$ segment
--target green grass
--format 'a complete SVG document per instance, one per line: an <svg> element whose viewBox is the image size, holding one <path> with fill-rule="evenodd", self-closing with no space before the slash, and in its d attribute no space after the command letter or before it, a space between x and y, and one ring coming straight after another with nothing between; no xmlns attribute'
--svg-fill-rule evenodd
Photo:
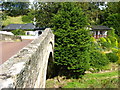
<svg viewBox="0 0 120 90"><path fill-rule="evenodd" d="M71 82L69 83L65 86L62 88L118 88L118 78L114 78L110 79L106 79L100 80L95 80L95 79L82 82Z"/></svg>
<svg viewBox="0 0 120 90"><path fill-rule="evenodd" d="M10 24L25 24L22 20L22 16L14 17L7 16L7 19L2 21L2 23L5 27L6 26Z"/></svg>
<svg viewBox="0 0 120 90"><path fill-rule="evenodd" d="M114 71L112 72L100 73L90 73L85 75L84 78L88 77L91 78L98 78L105 77L103 78L108 77L114 76L118 74L118 71Z"/></svg>
<svg viewBox="0 0 120 90"><path fill-rule="evenodd" d="M88 74L84 75L83 78L78 80L79 79L73 79L72 82L68 82L67 85L66 85L62 88L118 88L118 79L117 75L118 77L118 72L117 71L113 71L113 72L100 73L96 73Z"/></svg>
<svg viewBox="0 0 120 90"><path fill-rule="evenodd" d="M60 76L52 78L53 79L48 79L46 82L46 88L61 88L59 87L64 88L118 88L118 71L112 71L112 72L96 73L91 73L85 74L82 78L76 79L66 79L64 75L64 77L60 77ZM58 80L59 78L59 82Z"/></svg>

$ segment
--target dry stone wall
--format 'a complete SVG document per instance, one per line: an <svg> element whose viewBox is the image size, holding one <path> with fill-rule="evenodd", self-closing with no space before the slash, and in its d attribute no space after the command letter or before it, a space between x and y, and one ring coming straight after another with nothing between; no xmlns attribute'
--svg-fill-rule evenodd
<svg viewBox="0 0 120 90"><path fill-rule="evenodd" d="M9 35L5 34L0 34L0 41L22 41L22 40L20 36Z"/></svg>
<svg viewBox="0 0 120 90"><path fill-rule="evenodd" d="M51 57L53 57L54 43L54 35L51 30L50 28L47 28L38 38L34 40L29 44L21 50L15 55L8 60L0 66L0 89L3 88L45 88L45 85L46 77L47 70L48 60L51 52Z"/></svg>

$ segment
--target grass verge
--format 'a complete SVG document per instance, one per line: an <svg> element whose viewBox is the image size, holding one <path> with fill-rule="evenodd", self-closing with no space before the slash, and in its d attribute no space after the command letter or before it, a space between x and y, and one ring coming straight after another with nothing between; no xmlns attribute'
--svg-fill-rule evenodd
<svg viewBox="0 0 120 90"><path fill-rule="evenodd" d="M64 77L59 77L59 76L52 79L48 79L46 83L46 88L118 88L118 80L119 82L118 77L118 72L117 70L115 71L100 73L89 73L85 74L82 78L78 79L67 79Z"/></svg>
<svg viewBox="0 0 120 90"><path fill-rule="evenodd" d="M118 71L113 71L113 72L99 73L93 73L84 75L82 79L77 80L77 78L75 81L75 78L72 82L66 83L68 84L63 87L64 88L118 88Z"/></svg>

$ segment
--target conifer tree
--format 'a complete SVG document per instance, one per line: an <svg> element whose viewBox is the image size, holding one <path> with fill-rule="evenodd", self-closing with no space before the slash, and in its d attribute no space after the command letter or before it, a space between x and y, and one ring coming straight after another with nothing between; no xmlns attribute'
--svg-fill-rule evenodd
<svg viewBox="0 0 120 90"><path fill-rule="evenodd" d="M64 74L75 76L76 78L83 74L84 74L85 70L87 70L89 67L89 56L90 36L88 30L84 29L84 28L87 24L87 19L82 11L82 9L81 8L76 5L78 4L71 2L73 3L61 3L61 8L55 16L54 14L53 21L53 28L55 36L55 58L56 64L60 67L59 70L63 70L65 71Z"/></svg>

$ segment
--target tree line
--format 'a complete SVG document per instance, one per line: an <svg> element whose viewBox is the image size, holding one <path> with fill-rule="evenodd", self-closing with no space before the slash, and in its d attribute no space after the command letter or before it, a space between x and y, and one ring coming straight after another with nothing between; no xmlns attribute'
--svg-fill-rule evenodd
<svg viewBox="0 0 120 90"><path fill-rule="evenodd" d="M115 28L114 29L112 36L114 33L114 37L119 36L120 36L120 20L119 22L120 15L119 17L120 2L114 2L108 3L106 9L100 10L99 5L101 5L105 3L93 2L63 2L59 3L51 2L48 3L44 2L45 3L39 2L37 2L33 4L33 8L29 9L28 8L28 3L22 4L20 5L25 5L25 8L21 8L19 6L16 2L17 5L6 3L3 3L4 9L4 13L5 13L10 16L14 16L23 15L23 21L27 23L33 22L34 17L35 18L36 26L39 27L51 27L55 35L55 61L54 65L58 68L56 70L57 74L66 75L69 77L79 78L80 77L85 73L85 71L90 69L91 68L99 69L106 65L110 62L115 62L117 57L118 56L114 55L115 58L111 59L115 61L111 61L110 59L113 54L107 55L104 53L100 53L102 52L98 49L104 49L108 44L109 46L108 41L113 42L113 44L116 39L116 38L109 37L105 39L100 39L99 43L96 44L94 41L95 41L91 36L89 30L85 28L89 25L104 25ZM116 44L112 46L112 43L110 47L117 47L117 45ZM13 8L15 6L20 8L20 9L20 10ZM8 7L10 5L12 5L12 9ZM58 71L62 71L62 73L60 72ZM5 7L7 8L6 10Z"/></svg>
<svg viewBox="0 0 120 90"><path fill-rule="evenodd" d="M1 5L3 13L3 20L5 15L14 16L24 15L23 16L23 21L27 23L32 22L33 22L34 17L36 18L37 26L44 27L52 27L52 21L51 21L53 16L61 9L61 3L55 2L48 2L50 3L44 2L34 2L30 9L30 3L28 2L3 2ZM109 27L113 27L115 29L115 33L119 36L120 36L120 30L119 32L120 26L119 28L120 24L119 16L120 10L120 2L109 2L105 5L106 7L106 9L100 10L99 6L106 4L103 2L76 2L76 6L77 4L79 8L80 7L86 16L88 20L86 21L91 25L107 25Z"/></svg>

